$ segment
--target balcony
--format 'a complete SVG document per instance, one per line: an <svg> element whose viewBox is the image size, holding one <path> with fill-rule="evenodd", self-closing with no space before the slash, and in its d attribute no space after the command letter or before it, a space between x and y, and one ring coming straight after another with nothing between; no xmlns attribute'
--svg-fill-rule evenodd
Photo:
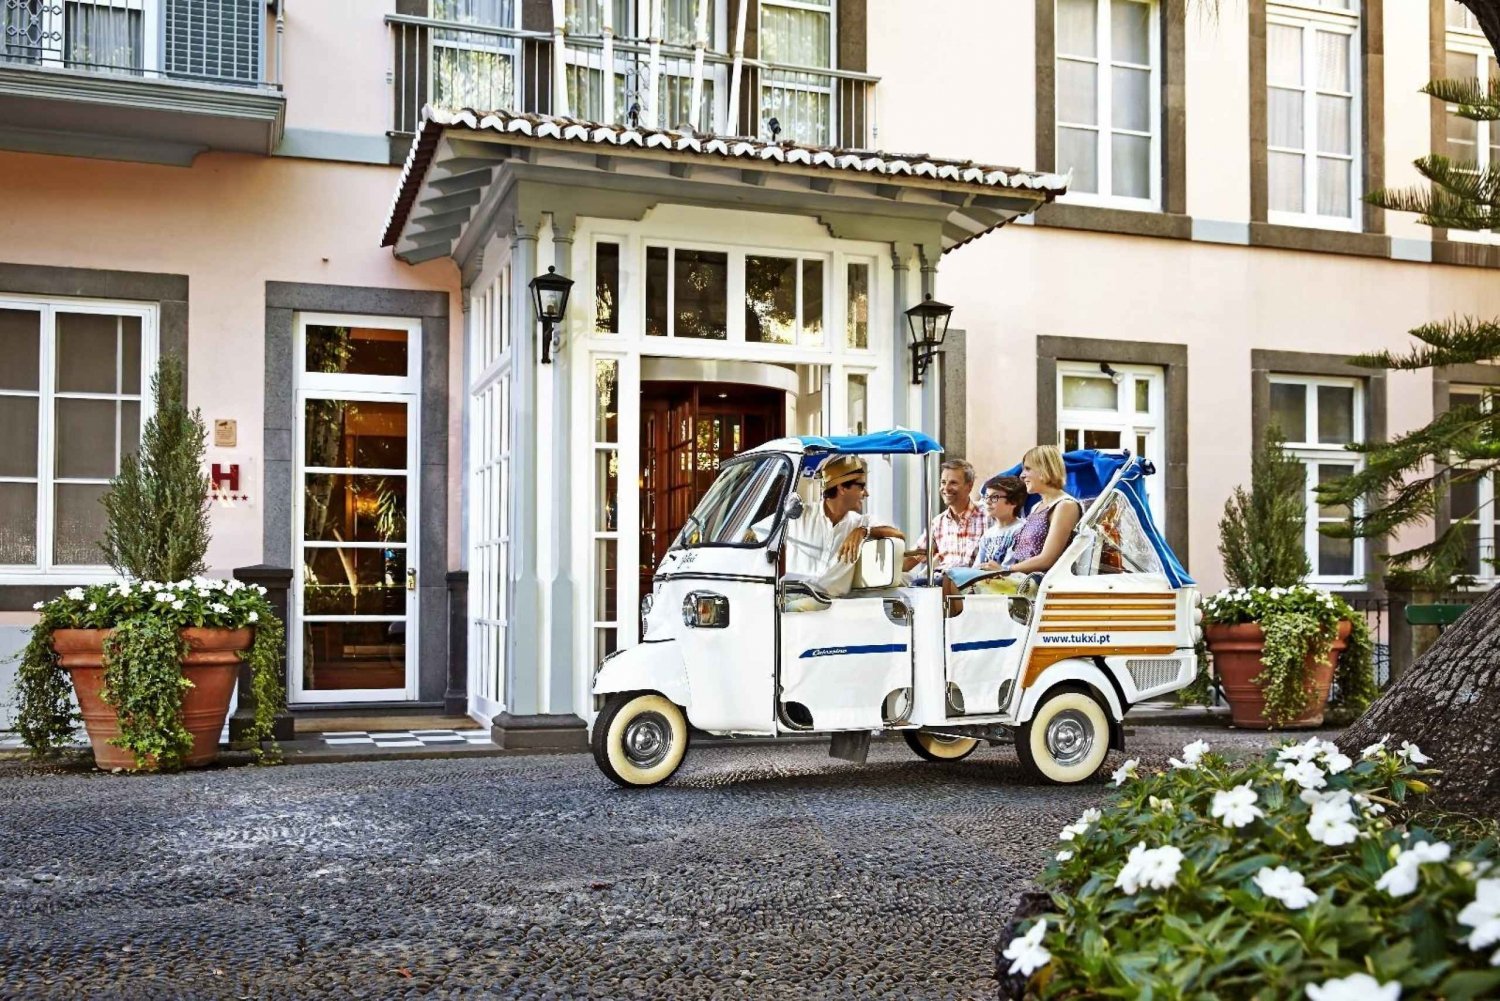
<svg viewBox="0 0 1500 1001"><path fill-rule="evenodd" d="M199 152L221 150L269 154L281 140L286 102L279 85L280 24L268 25L266 0L0 0L0 148L135 161L188 165ZM267 75L268 40L275 74ZM279 23L280 0L271 5Z"/></svg>
<svg viewBox="0 0 1500 1001"><path fill-rule="evenodd" d="M402 162L425 105L560 115L609 124L693 130L704 133L773 139L772 119L777 120L777 137L820 146L864 148L872 144L875 76L852 71L747 58L701 44L683 44L688 39L640 38L618 35L595 24L582 24L556 34L479 23L387 14L395 55L392 162Z"/></svg>

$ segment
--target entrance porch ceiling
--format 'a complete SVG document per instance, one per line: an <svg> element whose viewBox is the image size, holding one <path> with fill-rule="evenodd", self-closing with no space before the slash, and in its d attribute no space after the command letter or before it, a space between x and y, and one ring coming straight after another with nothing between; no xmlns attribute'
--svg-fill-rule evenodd
<svg viewBox="0 0 1500 1001"><path fill-rule="evenodd" d="M1066 191L1067 177L929 156L828 148L667 130L635 129L537 115L428 108L403 168L382 243L408 263L462 254L481 242L495 220L498 204L518 189L566 191L566 198L535 198L516 212L524 220L543 211L565 211L574 216L639 217L652 206L671 203L816 216L838 237L917 243L943 253L1035 210Z"/></svg>

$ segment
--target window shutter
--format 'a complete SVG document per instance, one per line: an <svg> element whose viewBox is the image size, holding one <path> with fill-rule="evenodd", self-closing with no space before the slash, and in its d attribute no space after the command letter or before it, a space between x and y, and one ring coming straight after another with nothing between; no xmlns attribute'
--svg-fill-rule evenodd
<svg viewBox="0 0 1500 1001"><path fill-rule="evenodd" d="M264 2L257 0L164 0L165 69L169 76L209 81L253 84L263 79Z"/></svg>

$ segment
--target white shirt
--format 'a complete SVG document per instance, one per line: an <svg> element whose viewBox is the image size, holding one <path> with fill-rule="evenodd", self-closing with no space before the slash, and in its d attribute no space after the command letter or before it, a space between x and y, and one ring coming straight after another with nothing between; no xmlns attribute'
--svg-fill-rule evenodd
<svg viewBox="0 0 1500 1001"><path fill-rule="evenodd" d="M810 580L834 597L847 595L852 587L856 563L839 561L838 553L850 533L857 527L870 528L870 517L855 511L847 512L837 524L828 518L821 500L816 507L809 507L801 517L789 525L786 540L786 561L787 575Z"/></svg>

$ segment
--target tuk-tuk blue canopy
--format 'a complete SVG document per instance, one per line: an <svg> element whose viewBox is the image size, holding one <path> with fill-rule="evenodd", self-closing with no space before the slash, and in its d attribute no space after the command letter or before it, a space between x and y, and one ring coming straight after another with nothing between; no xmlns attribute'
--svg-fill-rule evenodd
<svg viewBox="0 0 1500 1001"><path fill-rule="evenodd" d="M1155 472L1154 466L1148 461L1125 452L1111 452L1096 450L1077 450L1064 453L1063 458L1066 474L1065 491L1086 504L1102 494L1116 474L1120 473L1119 489L1127 499L1162 562L1166 575L1174 588L1195 583L1167 544L1154 519L1145 490L1144 477ZM1023 466L1017 464L999 475L1018 476ZM1028 512L1040 498L1032 494L1025 505Z"/></svg>
<svg viewBox="0 0 1500 1001"><path fill-rule="evenodd" d="M805 453L820 456L830 454L912 454L921 455L943 451L942 446L934 439L920 432L897 427L864 435L827 437L811 436L800 436L797 440L801 442Z"/></svg>

